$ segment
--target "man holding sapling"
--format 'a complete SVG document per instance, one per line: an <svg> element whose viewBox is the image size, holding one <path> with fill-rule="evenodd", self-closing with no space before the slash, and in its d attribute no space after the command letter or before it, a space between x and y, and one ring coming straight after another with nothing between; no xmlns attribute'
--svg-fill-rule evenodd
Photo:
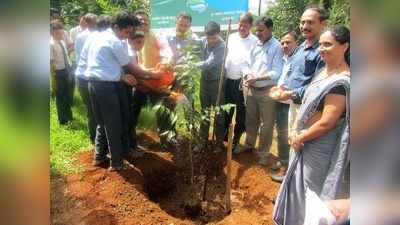
<svg viewBox="0 0 400 225"><path fill-rule="evenodd" d="M212 20L206 25L205 30L206 37L201 40L201 61L196 64L197 67L201 69L200 96L201 107L204 112L212 107L216 105L218 93L219 79L221 72L225 48L225 43L220 36L220 25ZM223 149L224 129L224 119L222 113L218 113L216 119L215 117L216 123L215 131L217 144L215 151L218 152ZM209 134L210 122L206 120L204 120L201 125L200 130L200 144L194 148L194 152L199 151L205 147L208 141ZM221 94L221 103L223 103L223 94Z"/></svg>

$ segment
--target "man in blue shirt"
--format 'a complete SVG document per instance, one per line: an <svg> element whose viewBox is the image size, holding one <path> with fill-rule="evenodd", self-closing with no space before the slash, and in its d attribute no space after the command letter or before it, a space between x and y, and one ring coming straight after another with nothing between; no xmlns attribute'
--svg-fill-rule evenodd
<svg viewBox="0 0 400 225"><path fill-rule="evenodd" d="M88 37L96 31L96 24L97 16L91 13L87 13L83 18L87 25L87 29L77 35L74 46L76 57L77 67L75 71L75 76L77 80L78 88L82 100L86 107L87 115L87 124L89 132L89 137L92 144L94 144L95 137L96 131L96 125L94 117L93 112L89 98L88 86L88 82L84 74L85 66L79 65L79 59L84 45Z"/></svg>
<svg viewBox="0 0 400 225"><path fill-rule="evenodd" d="M271 87L275 85L281 73L283 64L283 53L279 41L272 36L273 22L271 18L267 17L261 17L256 23L256 35L259 41L250 53L250 60L243 66L244 90L244 94L246 101L246 139L244 147L239 147L233 152L238 153L249 150L254 149L258 134L260 130L258 151L260 158L259 164L269 166L271 162L269 151L272 141L272 137L275 114L275 103L268 95Z"/></svg>
<svg viewBox="0 0 400 225"><path fill-rule="evenodd" d="M319 37L323 30L326 26L326 22L328 18L326 11L318 6L312 5L307 7L302 16L300 22L300 30L305 40L298 48L298 51L295 53L296 57L301 57L302 62L293 68L293 73L283 86L285 87L278 95L277 100L285 100L292 99L293 103L290 105L289 114L289 129L293 126L294 121L301 103L301 100L305 90L317 71L323 67L324 63L320 57L319 48Z"/></svg>
<svg viewBox="0 0 400 225"><path fill-rule="evenodd" d="M128 54L128 48L126 40L128 37L140 23L137 19L127 12L120 12L115 15L112 21L110 28L93 36L88 44L84 46L81 57L87 50L86 68L85 75L89 81L89 93L97 125L95 143L95 153L93 165L98 166L102 164L106 161L107 150L104 146L108 143L111 159L109 171L117 171L123 169L122 155L130 152L127 146L123 145L123 141L124 135L121 114L122 107L125 103L121 97L120 87L120 82L122 81L132 86L136 84L134 76L127 73L131 72L136 76L147 79L152 78L158 78L160 74L141 70L137 65L130 64L130 58Z"/></svg>
<svg viewBox="0 0 400 225"><path fill-rule="evenodd" d="M278 140L278 150L279 160L270 168L278 172L271 174L271 179L278 182L282 182L287 169L289 158L288 127L288 119L289 105L291 101L287 100L288 101L276 101L276 125ZM274 94L276 90L283 89L289 79L294 75L293 71L297 69L295 67L303 63L302 59L299 54L296 54L298 50L297 46L297 35L294 31L284 32L281 39L281 43L284 54L283 60L284 64L281 74L278 81L277 86L271 88L270 96L274 99Z"/></svg>

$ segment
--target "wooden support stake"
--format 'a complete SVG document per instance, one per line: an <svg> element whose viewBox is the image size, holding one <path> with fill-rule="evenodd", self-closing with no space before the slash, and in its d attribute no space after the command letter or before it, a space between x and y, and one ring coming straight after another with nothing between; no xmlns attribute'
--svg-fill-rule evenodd
<svg viewBox="0 0 400 225"><path fill-rule="evenodd" d="M234 109L234 113L233 115L231 124L229 126L228 142L227 155L227 164L226 169L227 167L226 182L225 203L225 207L226 213L231 213L231 164L232 154L233 140L235 123L236 111L236 106Z"/></svg>

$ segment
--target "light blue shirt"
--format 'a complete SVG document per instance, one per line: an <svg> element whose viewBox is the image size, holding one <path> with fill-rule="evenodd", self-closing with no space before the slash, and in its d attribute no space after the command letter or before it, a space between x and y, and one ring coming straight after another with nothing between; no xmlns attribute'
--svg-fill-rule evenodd
<svg viewBox="0 0 400 225"><path fill-rule="evenodd" d="M77 35L74 45L74 49L76 56L76 61L79 62L79 58L83 48L84 44L91 32L89 29L87 29Z"/></svg>
<svg viewBox="0 0 400 225"><path fill-rule="evenodd" d="M89 44L95 35L99 33L98 31L92 31L94 32L89 32L84 36L80 36L81 32L78 36L75 43L75 50L77 54L77 56L80 55L77 58L77 66L75 71L75 75L77 78L86 79L85 73L87 64L87 60L88 48ZM80 42L82 43L78 44L78 48L77 47L77 43ZM81 40L85 37L86 37L85 40ZM83 44L82 45L82 46L79 45Z"/></svg>
<svg viewBox="0 0 400 225"><path fill-rule="evenodd" d="M87 65L85 75L89 80L112 81L119 81L123 71L122 67L127 65L130 61L128 50L127 42L119 39L111 28L107 29L107 30L95 35L88 46L87 61Z"/></svg>
<svg viewBox="0 0 400 225"><path fill-rule="evenodd" d="M254 48L250 51L250 58L244 64L242 70L244 76L248 74L252 74L258 77L268 75L271 79L257 81L251 86L256 87L263 87L272 85L276 84L282 71L283 63L283 51L280 44L274 37L270 37L272 38L263 44L259 40Z"/></svg>
<svg viewBox="0 0 400 225"><path fill-rule="evenodd" d="M303 70L304 66L304 61L301 55L302 54L298 54L299 50L298 46L289 56L285 55L283 58L284 63L281 76L279 78L277 85L290 89L289 83L291 78L294 76L300 76L296 74Z"/></svg>

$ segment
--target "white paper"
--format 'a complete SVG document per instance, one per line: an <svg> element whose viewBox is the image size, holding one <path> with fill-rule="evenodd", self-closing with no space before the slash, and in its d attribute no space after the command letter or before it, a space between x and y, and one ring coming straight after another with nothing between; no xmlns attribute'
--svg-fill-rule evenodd
<svg viewBox="0 0 400 225"><path fill-rule="evenodd" d="M335 217L333 215L330 210L327 206L317 195L317 194L308 188L307 187L306 193L306 197L305 216L304 225L333 225L336 221Z"/></svg>

